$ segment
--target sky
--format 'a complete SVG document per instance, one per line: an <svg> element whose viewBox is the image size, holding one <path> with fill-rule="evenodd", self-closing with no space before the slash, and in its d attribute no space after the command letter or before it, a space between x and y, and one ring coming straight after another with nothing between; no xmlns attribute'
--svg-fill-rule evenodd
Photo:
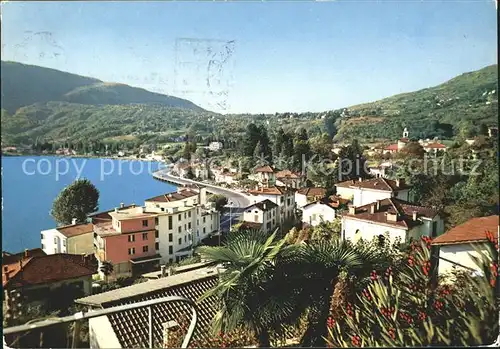
<svg viewBox="0 0 500 349"><path fill-rule="evenodd" d="M225 113L319 112L371 101L403 92L407 92L436 85L465 72L476 70L497 62L497 30L495 6L493 0L443 1L420 0L378 1L339 0L335 1L241 1L220 2L8 2L2 4L2 59L53 68L110 82L123 83L187 99L209 110Z"/></svg>

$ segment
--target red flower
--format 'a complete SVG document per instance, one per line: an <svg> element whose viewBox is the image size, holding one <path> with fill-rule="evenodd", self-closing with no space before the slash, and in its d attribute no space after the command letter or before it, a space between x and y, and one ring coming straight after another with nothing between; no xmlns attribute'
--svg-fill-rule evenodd
<svg viewBox="0 0 500 349"><path fill-rule="evenodd" d="M395 329L393 328L389 328L388 333L390 337L394 340L395 338Z"/></svg>
<svg viewBox="0 0 500 349"><path fill-rule="evenodd" d="M328 318L327 323L327 327L329 328L333 328L335 325L335 321L331 316L329 317Z"/></svg>
<svg viewBox="0 0 500 349"><path fill-rule="evenodd" d="M351 338L352 344L355 346L360 346L361 342L361 338L359 336L355 335L354 334Z"/></svg>
<svg viewBox="0 0 500 349"><path fill-rule="evenodd" d="M377 271L373 270L370 275L371 280L377 280L378 277L376 272Z"/></svg>
<svg viewBox="0 0 500 349"><path fill-rule="evenodd" d="M419 320L423 321L427 318L427 314L425 312L419 311L418 316Z"/></svg>

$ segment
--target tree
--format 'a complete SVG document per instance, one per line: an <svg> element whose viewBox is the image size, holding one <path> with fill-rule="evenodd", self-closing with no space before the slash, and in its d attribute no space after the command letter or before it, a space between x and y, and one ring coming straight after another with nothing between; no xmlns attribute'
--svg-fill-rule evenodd
<svg viewBox="0 0 500 349"><path fill-rule="evenodd" d="M114 268L112 263L108 261L103 261L101 264L99 271L103 273L105 277L105 281L108 282L108 278L113 272Z"/></svg>
<svg viewBox="0 0 500 349"><path fill-rule="evenodd" d="M423 158L426 152L425 151L423 147L417 142L412 141L414 142L408 142L400 152L403 156L407 156L419 158Z"/></svg>
<svg viewBox="0 0 500 349"><path fill-rule="evenodd" d="M342 181L360 178L358 177L366 178L370 176L365 167L366 160L363 155L363 149L357 140L353 140L349 146L343 147L340 151L338 156L339 164L341 175L340 181Z"/></svg>
<svg viewBox="0 0 500 349"><path fill-rule="evenodd" d="M78 223L85 222L88 214L98 210L98 206L99 192L95 186L87 179L78 179L62 190L54 201L51 214L59 224L71 224L74 217Z"/></svg>
<svg viewBox="0 0 500 349"><path fill-rule="evenodd" d="M219 247L200 246L195 250L204 259L220 265L222 262L225 266L225 271L220 274L220 280L217 286L204 294L199 301L212 296L218 297L220 306L212 321L212 330L214 334L219 332L228 333L242 325L254 332L260 347L270 347L270 330L280 330L285 312L287 300L281 298L279 290L272 281L276 267L276 261L283 248L284 240L276 240L276 232L270 236L258 231L230 232L223 246Z"/></svg>
<svg viewBox="0 0 500 349"><path fill-rule="evenodd" d="M195 175L194 174L191 166L190 165L187 169L187 171L185 177L188 179L194 179L195 177Z"/></svg>
<svg viewBox="0 0 500 349"><path fill-rule="evenodd" d="M210 202L214 202L215 204L215 209L220 212L228 202L228 198L221 194L215 194L211 196L208 201Z"/></svg>

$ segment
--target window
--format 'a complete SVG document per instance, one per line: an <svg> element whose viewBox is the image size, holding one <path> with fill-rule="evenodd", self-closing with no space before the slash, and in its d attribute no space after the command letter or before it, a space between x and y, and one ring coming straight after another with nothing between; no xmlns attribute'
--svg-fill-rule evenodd
<svg viewBox="0 0 500 349"><path fill-rule="evenodd" d="M187 225L185 223L184 228L184 230L187 230Z"/></svg>
<svg viewBox="0 0 500 349"><path fill-rule="evenodd" d="M192 242L192 237L190 233L188 236L190 242L191 240Z"/></svg>
<svg viewBox="0 0 500 349"><path fill-rule="evenodd" d="M184 236L184 241L186 244L187 240L187 236Z"/></svg>
<svg viewBox="0 0 500 349"><path fill-rule="evenodd" d="M173 242L173 235L171 232L168 236L168 240L169 242Z"/></svg>
<svg viewBox="0 0 500 349"><path fill-rule="evenodd" d="M191 229L191 223L189 221L188 225L188 229Z"/></svg>
<svg viewBox="0 0 500 349"><path fill-rule="evenodd" d="M257 215L254 216L254 221L257 222L258 222L259 218L259 216Z"/></svg>
<svg viewBox="0 0 500 349"><path fill-rule="evenodd" d="M287 205L290 206L291 204L291 200L289 197L287 200Z"/></svg>
<svg viewBox="0 0 500 349"><path fill-rule="evenodd" d="M45 249L45 245L43 244L41 244L42 251L43 250Z"/></svg>
<svg viewBox="0 0 500 349"><path fill-rule="evenodd" d="M180 225L178 228L178 232L181 233L182 232L182 228Z"/></svg>
<svg viewBox="0 0 500 349"><path fill-rule="evenodd" d="M142 225L143 227L147 227L148 225L148 220L142 220Z"/></svg>
<svg viewBox="0 0 500 349"><path fill-rule="evenodd" d="M135 253L135 248L129 248L128 251L129 256L130 255L134 255Z"/></svg>
<svg viewBox="0 0 500 349"><path fill-rule="evenodd" d="M203 223L207 222L206 221L206 217L203 217Z"/></svg>
<svg viewBox="0 0 500 349"><path fill-rule="evenodd" d="M178 240L178 244L181 245L182 243L182 238L179 238Z"/></svg>
<svg viewBox="0 0 500 349"><path fill-rule="evenodd" d="M163 213L165 210L165 208L162 207L161 210Z"/></svg>
<svg viewBox="0 0 500 349"><path fill-rule="evenodd" d="M57 244L57 239L58 238L54 237L54 243Z"/></svg>
<svg viewBox="0 0 500 349"><path fill-rule="evenodd" d="M63 241L63 245L65 248L66 244L66 239L64 239Z"/></svg>
<svg viewBox="0 0 500 349"><path fill-rule="evenodd" d="M155 217L155 225L158 225L159 221L158 217Z"/></svg>
<svg viewBox="0 0 500 349"><path fill-rule="evenodd" d="M432 224L432 232L431 237L434 237L432 238L436 237L437 231L437 223L439 222L433 221Z"/></svg>
<svg viewBox="0 0 500 349"><path fill-rule="evenodd" d="M172 254L173 254L173 246L169 246L169 252L167 253Z"/></svg>
<svg viewBox="0 0 500 349"><path fill-rule="evenodd" d="M173 218L174 217L170 216L168 218L168 229L171 230L173 225Z"/></svg>
<svg viewBox="0 0 500 349"><path fill-rule="evenodd" d="M159 231L157 230L155 230L155 238L159 238Z"/></svg>
<svg viewBox="0 0 500 349"><path fill-rule="evenodd" d="M206 232L206 228L204 226L203 228L203 234L207 233Z"/></svg>
<svg viewBox="0 0 500 349"><path fill-rule="evenodd" d="M134 242L135 240L135 236L136 235L132 234L128 236L128 242Z"/></svg>
<svg viewBox="0 0 500 349"><path fill-rule="evenodd" d="M159 249L159 243L157 243L159 242L155 243L155 250L158 251Z"/></svg>
<svg viewBox="0 0 500 349"><path fill-rule="evenodd" d="M41 237L42 241L44 238L44 234L42 232ZM94 232L94 234L95 234L95 233Z"/></svg>
<svg viewBox="0 0 500 349"><path fill-rule="evenodd" d="M180 213L178 216L178 220L181 221L182 220L182 216Z"/></svg>
<svg viewBox="0 0 500 349"><path fill-rule="evenodd" d="M284 197L280 197L280 203L282 204L284 201Z"/></svg>
<svg viewBox="0 0 500 349"><path fill-rule="evenodd" d="M144 240L148 240L148 233L142 233L142 239Z"/></svg>
<svg viewBox="0 0 500 349"><path fill-rule="evenodd" d="M199 231L197 231L197 237L199 237Z"/></svg>
<svg viewBox="0 0 500 349"><path fill-rule="evenodd" d="M188 217L191 218L191 211L188 212Z"/></svg>
<svg viewBox="0 0 500 349"><path fill-rule="evenodd" d="M148 252L148 246L143 246L143 253Z"/></svg>
<svg viewBox="0 0 500 349"><path fill-rule="evenodd" d="M187 213L185 211L184 213L184 219L188 218L187 217Z"/></svg>

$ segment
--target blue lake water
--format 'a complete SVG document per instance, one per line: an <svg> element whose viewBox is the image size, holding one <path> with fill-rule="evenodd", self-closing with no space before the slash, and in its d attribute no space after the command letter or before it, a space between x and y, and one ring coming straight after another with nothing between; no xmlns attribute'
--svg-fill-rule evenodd
<svg viewBox="0 0 500 349"><path fill-rule="evenodd" d="M19 252L27 248L41 247L40 236L40 231L55 227L55 222L50 215L53 201L62 189L78 178L88 178L100 191L99 210L107 210L118 206L122 203L127 204L135 203L143 205L145 199L175 190L175 186L154 179L150 174L164 165L159 163L134 160L91 159L77 158L67 158L51 156L32 156L10 157L2 157L2 242L4 251Z"/></svg>

